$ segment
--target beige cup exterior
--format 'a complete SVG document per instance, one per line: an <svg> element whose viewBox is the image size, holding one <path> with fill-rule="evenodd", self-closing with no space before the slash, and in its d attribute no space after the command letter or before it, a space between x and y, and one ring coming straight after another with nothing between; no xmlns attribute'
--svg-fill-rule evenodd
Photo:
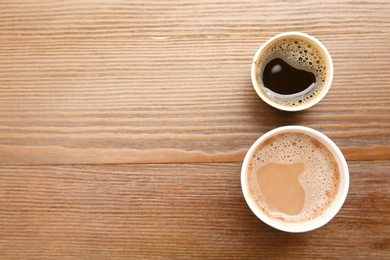
<svg viewBox="0 0 390 260"><path fill-rule="evenodd" d="M349 187L349 172L347 163L341 151L333 141L319 131L303 126L286 126L273 129L262 136L251 146L246 155L242 166L241 175L241 184L244 197L249 207L258 218L270 226L282 231L296 233L311 231L320 227L328 223L339 211L344 203L345 199L346 199ZM334 201L324 213L316 218L309 221L294 223L288 223L273 219L264 213L257 205L253 198L249 195L247 179L248 169L249 162L257 148L266 140L275 135L281 134L282 133L303 133L312 137L318 140L326 146L331 152L335 158L339 167L340 173L340 184L339 189Z"/></svg>
<svg viewBox="0 0 390 260"><path fill-rule="evenodd" d="M334 72L332 59L328 51L324 45L317 39L310 35L300 32L285 32L277 35L271 38L267 41L259 48L254 57L251 68L251 77L253 86L255 90L262 100L271 106L281 110L288 111L298 111L306 109L313 106L323 99L329 90L331 86ZM276 41L286 38L290 38L291 37L298 38L310 42L319 49L322 53L326 60L327 72L327 77L324 85L320 93L314 98L309 102L302 105L290 107L279 104L273 101L262 91L259 89L263 88L261 81L257 78L256 73L259 57L261 57L265 49Z"/></svg>

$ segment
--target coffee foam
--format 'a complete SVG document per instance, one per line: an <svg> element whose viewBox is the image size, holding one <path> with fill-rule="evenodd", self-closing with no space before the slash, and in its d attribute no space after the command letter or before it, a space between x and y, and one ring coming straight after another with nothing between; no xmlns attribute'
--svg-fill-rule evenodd
<svg viewBox="0 0 390 260"><path fill-rule="evenodd" d="M271 218L285 222L295 223L307 221L315 218L319 216L329 207L336 197L340 183L340 173L337 163L329 150L321 143L317 140L305 134L297 133L286 133L277 135L265 141L253 154L248 167L247 181L250 195L260 209ZM296 215L288 215L281 212L273 211L269 209L259 188L256 174L259 168L269 163L291 164L301 162L305 165L304 172L300 175L298 180L305 192L305 202L302 211Z"/></svg>
<svg viewBox="0 0 390 260"><path fill-rule="evenodd" d="M327 77L327 64L323 53L316 45L308 41L298 38L290 37L280 39L268 46L257 60L257 66L256 77L259 84L263 86L262 81L262 74L265 67L270 61L276 58L281 58L291 66L297 69L304 70L312 73L315 75L316 81L315 85L310 92L291 98L290 96L288 99L275 95L266 88L263 87L259 90L271 98L275 102L281 105L292 107L300 106L308 103L321 93L321 89L325 85Z"/></svg>

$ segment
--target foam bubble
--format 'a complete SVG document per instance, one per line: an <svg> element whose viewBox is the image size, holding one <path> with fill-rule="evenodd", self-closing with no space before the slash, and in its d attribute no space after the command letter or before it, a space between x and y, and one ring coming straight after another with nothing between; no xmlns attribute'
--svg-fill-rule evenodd
<svg viewBox="0 0 390 260"><path fill-rule="evenodd" d="M319 216L330 206L337 194L340 183L340 175L338 165L330 151L321 143L317 140L305 134L299 133L287 133L277 135L264 142L254 153L249 164L247 177L247 181L251 196L262 211L272 218L287 222L301 222L313 219ZM256 174L259 168L269 163L292 164L298 162L304 163L305 167L304 171L299 177L299 181L305 193L305 202L302 211L296 215L289 215L279 212L273 211L268 208L264 198L259 188Z"/></svg>
<svg viewBox="0 0 390 260"><path fill-rule="evenodd" d="M315 45L305 40L298 38L289 37L280 39L264 49L263 54L258 58L257 65L256 77L260 86L263 71L266 65L272 60L276 58L281 58L291 66L297 69L304 70L312 73L315 75L316 81L315 86L307 93L303 93L294 97L284 98L279 95L276 95L264 88L260 89L263 93L271 98L275 102L281 105L292 107L298 106L308 103L321 93L321 89L325 85L327 77L326 60L320 49Z"/></svg>

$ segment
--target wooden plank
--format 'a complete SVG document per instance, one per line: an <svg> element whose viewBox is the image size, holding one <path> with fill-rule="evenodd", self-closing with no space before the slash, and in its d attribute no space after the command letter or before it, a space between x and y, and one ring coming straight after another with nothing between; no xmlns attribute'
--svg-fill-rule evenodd
<svg viewBox="0 0 390 260"><path fill-rule="evenodd" d="M345 152L347 159L358 160L389 159L390 117L390 56L389 49L390 5L388 1L364 2L335 1L316 3L275 1L268 3L257 1L182 1L176 2L144 1L106 1L67 1L59 3L53 1L27 2L2 1L0 11L0 165L15 165L176 162L239 162L251 144L265 132L279 126L291 124L307 125L328 134ZM274 110L261 101L252 88L250 78L250 64L255 51L266 39L278 33L292 30L303 31L318 37L328 48L336 65L334 83L326 98L308 111L290 114Z"/></svg>
<svg viewBox="0 0 390 260"><path fill-rule="evenodd" d="M301 234L291 234L278 231L265 225L252 214L245 202L240 189L240 163L128 165L67 166L0 167L0 251L3 259L83 259L208 258L283 258L287 257L310 258L387 258L390 252L389 242L390 224L390 163L382 161L372 162L354 162L350 162L351 183L349 195L339 214L327 225L315 231Z"/></svg>

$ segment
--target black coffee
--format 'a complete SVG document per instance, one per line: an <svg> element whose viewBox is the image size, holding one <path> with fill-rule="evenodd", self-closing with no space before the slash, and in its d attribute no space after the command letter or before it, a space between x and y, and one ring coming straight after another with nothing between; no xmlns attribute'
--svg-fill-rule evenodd
<svg viewBox="0 0 390 260"><path fill-rule="evenodd" d="M297 69L291 66L286 62L280 58L275 58L268 63L265 67L263 73L263 82L265 87L274 92L281 95L289 95L299 93L303 91L308 92L315 85L316 81L315 75L311 72L303 70Z"/></svg>
<svg viewBox="0 0 390 260"><path fill-rule="evenodd" d="M293 36L286 36L285 38L281 38L266 47L256 61L256 79L260 87L259 90L273 102L286 107L296 107L311 103L311 101L321 94L327 82L328 74L327 63L327 59L323 51L314 43L306 39Z"/></svg>

